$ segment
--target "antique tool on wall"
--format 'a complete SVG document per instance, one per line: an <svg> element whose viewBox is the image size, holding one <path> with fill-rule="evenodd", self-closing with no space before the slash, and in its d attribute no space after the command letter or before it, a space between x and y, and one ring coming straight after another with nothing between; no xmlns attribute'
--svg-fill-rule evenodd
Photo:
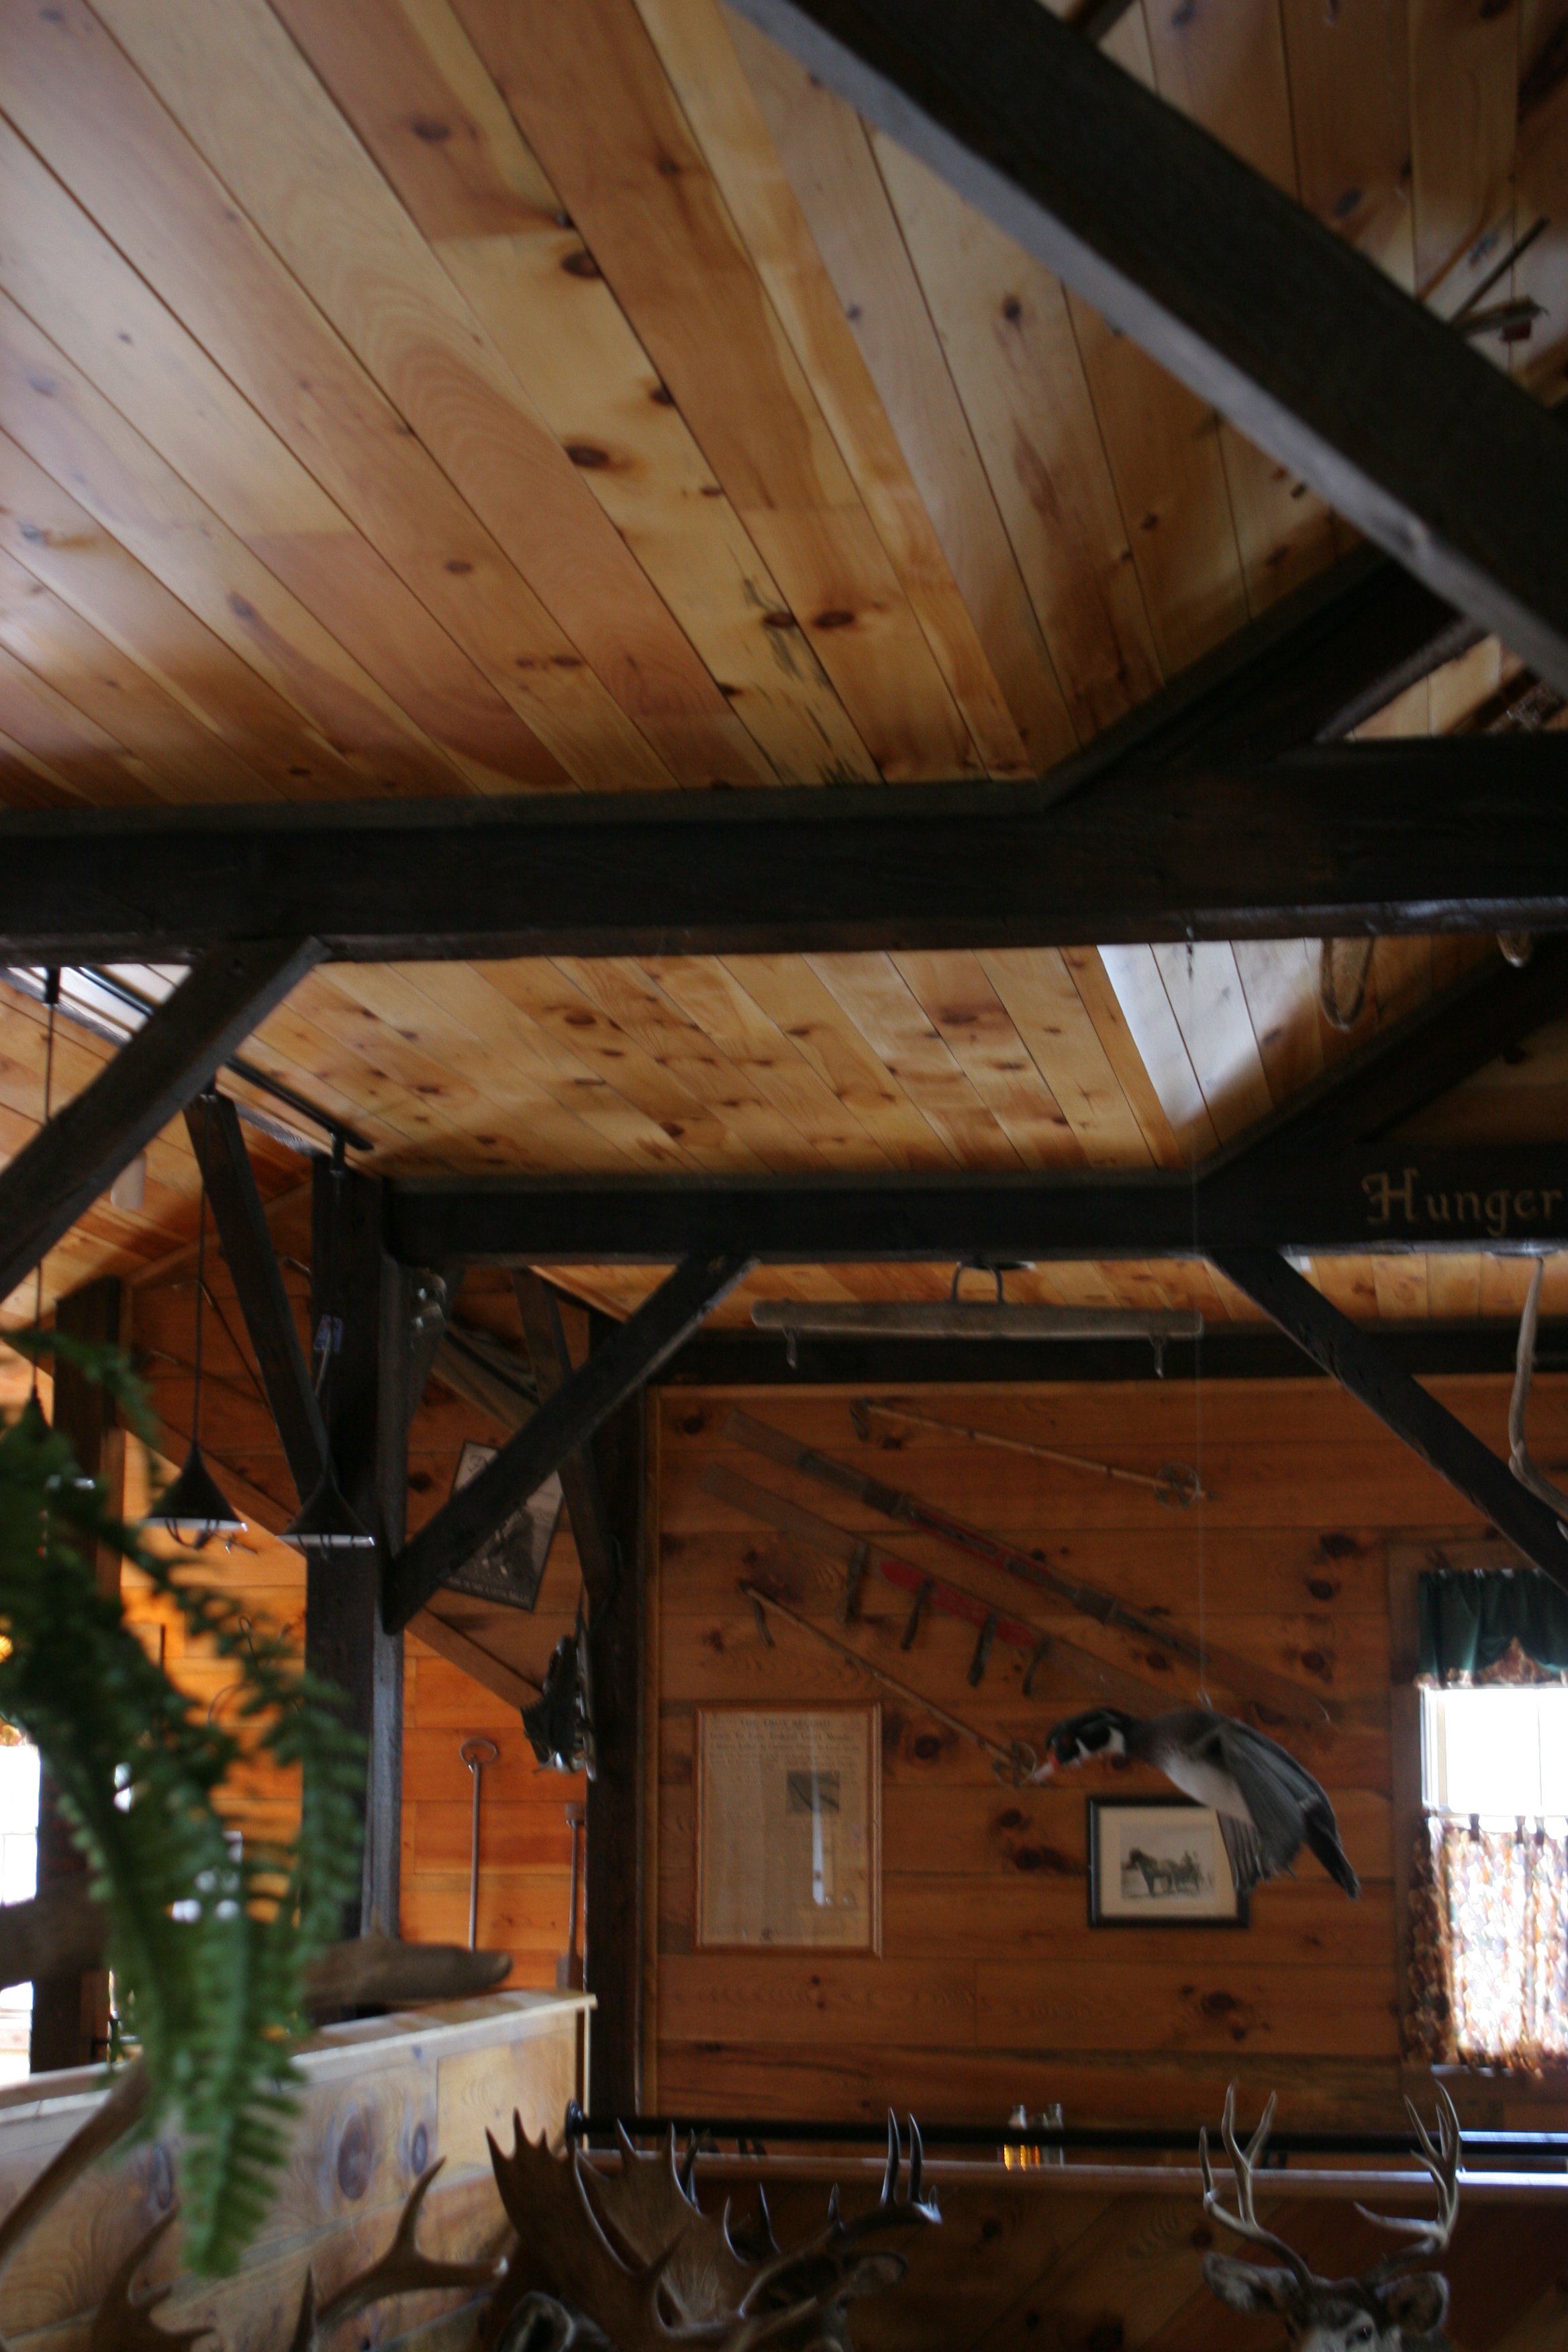
<svg viewBox="0 0 1568 2352"><path fill-rule="evenodd" d="M742 1579L738 1589L752 1601L763 1637L772 1647L772 1638L766 1628L765 1611L773 1610L807 1635L853 1664L872 1679L988 1754L997 1776L1019 1787L1026 1784L1039 1766L1035 1750L1024 1742L997 1742L889 1674L795 1611L763 1589Z"/></svg>
<svg viewBox="0 0 1568 2352"><path fill-rule="evenodd" d="M459 1751L461 1760L469 1770L472 1780L472 1804L470 1853L470 1875L468 1942L469 1950L477 1948L478 1896L482 1774L486 1765L498 1759L499 1748L496 1743L487 1738L475 1737L464 1739Z"/></svg>
<svg viewBox="0 0 1568 2352"><path fill-rule="evenodd" d="M596 1747L586 1630L580 1599L574 1633L560 1638L552 1655L539 1698L521 1711L523 1727L538 1763L546 1769L574 1773L583 1770L591 1780L596 1774Z"/></svg>
<svg viewBox="0 0 1568 2352"><path fill-rule="evenodd" d="M1036 1672L1048 1660L1074 1678L1132 1708L1164 1707L1169 1692L1006 1612L995 1610L984 1595L933 1576L871 1541L850 1535L784 1497L755 1486L721 1464L713 1464L701 1480L707 1492L845 1565L846 1587L838 1612L840 1622L853 1622L863 1577L869 1572L913 1597L900 1647L909 1650L927 1610L973 1625L978 1637L968 1676L971 1688L980 1684L993 1643L998 1640L1027 1656L1023 1695L1029 1696Z"/></svg>
<svg viewBox="0 0 1568 2352"><path fill-rule="evenodd" d="M954 1422L919 1412L897 1400L877 1400L867 1397L855 1400L849 1410L858 1435L868 1440L873 1418L897 1421L931 1428L977 1444L1014 1452L1080 1471L1110 1483L1127 1484L1150 1491L1168 1508L1185 1509L1196 1501L1213 1499L1202 1489L1196 1471L1188 1464L1171 1462L1152 1475L1079 1455L1034 1441Z"/></svg>
<svg viewBox="0 0 1568 2352"><path fill-rule="evenodd" d="M851 1496L887 1517L900 1519L1042 1591L1052 1593L1099 1623L1135 1636L1199 1666L1205 1663L1241 1703L1261 1706L1270 1716L1312 1728L1335 1720L1332 1707L1268 1669L1209 1644L1205 1654L1193 1638L1133 1609L1098 1588L1083 1584L942 1511L905 1490L895 1489L736 1410L727 1415L725 1433L751 1450Z"/></svg>

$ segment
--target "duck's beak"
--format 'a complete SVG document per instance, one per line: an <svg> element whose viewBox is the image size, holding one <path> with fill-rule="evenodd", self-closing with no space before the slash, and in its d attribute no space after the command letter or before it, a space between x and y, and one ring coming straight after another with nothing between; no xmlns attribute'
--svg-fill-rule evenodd
<svg viewBox="0 0 1568 2352"><path fill-rule="evenodd" d="M1028 1776L1031 1785L1040 1785L1053 1779L1058 1769L1056 1758L1047 1752L1047 1756Z"/></svg>

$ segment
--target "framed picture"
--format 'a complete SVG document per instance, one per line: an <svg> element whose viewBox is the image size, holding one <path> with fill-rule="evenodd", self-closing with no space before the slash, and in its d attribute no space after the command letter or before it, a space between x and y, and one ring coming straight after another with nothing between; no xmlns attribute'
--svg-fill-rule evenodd
<svg viewBox="0 0 1568 2352"><path fill-rule="evenodd" d="M563 1501L560 1477L552 1475L462 1568L445 1580L451 1588L469 1595L530 1612L534 1609ZM450 1492L458 1493L496 1454L495 1445L471 1439L462 1445Z"/></svg>
<svg viewBox="0 0 1568 2352"><path fill-rule="evenodd" d="M697 1941L700 1948L879 1949L880 1927L879 1776L880 1709L700 1709L697 1717Z"/></svg>
<svg viewBox="0 0 1568 2352"><path fill-rule="evenodd" d="M1091 1927L1152 1927L1204 1926L1242 1927L1248 1924L1247 1900L1236 1888L1215 1811L1180 1798L1125 1800L1092 1797L1088 1800L1089 1916Z"/></svg>

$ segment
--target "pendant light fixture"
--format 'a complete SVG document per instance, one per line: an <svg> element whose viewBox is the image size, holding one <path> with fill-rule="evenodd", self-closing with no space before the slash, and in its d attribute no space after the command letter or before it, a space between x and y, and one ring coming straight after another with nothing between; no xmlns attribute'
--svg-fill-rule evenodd
<svg viewBox="0 0 1568 2352"><path fill-rule="evenodd" d="M375 1539L342 1492L330 1449L331 1417L329 1394L333 1360L341 1349L343 1320L336 1293L337 1237L342 1189L346 1178L342 1136L334 1136L330 1167L331 1200L326 1227L321 1311L317 1326L317 1350L321 1360L316 1381L323 1423L329 1431L329 1448L317 1485L283 1533L282 1539L311 1558L340 1559L375 1549Z"/></svg>
<svg viewBox="0 0 1568 2352"><path fill-rule="evenodd" d="M205 1289L205 1176L211 1094L204 1092L199 1196L191 1446L180 1473L143 1518L143 1528L166 1534L183 1548L200 1551L216 1535L230 1538L245 1530L246 1523L226 1499L206 1465L199 1444Z"/></svg>

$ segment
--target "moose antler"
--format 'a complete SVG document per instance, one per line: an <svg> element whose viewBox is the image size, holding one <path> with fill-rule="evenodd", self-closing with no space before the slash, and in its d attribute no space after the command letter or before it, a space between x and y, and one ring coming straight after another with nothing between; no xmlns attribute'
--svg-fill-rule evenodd
<svg viewBox="0 0 1568 2352"><path fill-rule="evenodd" d="M311 2352L324 2333L336 2324L377 2302L407 2294L442 2289L493 2287L504 2273L500 2263L452 2263L427 2255L417 2245L417 2226L425 2198L446 2160L442 2157L425 2170L409 2193L390 2246L378 2261L353 2277L318 2307L312 2273L307 2272L291 2352Z"/></svg>
<svg viewBox="0 0 1568 2352"><path fill-rule="evenodd" d="M1430 2219L1383 2216L1358 2205L1356 2210L1377 2226L1407 2235L1412 2242L1391 2252L1368 2275L1369 2284L1381 2284L1412 2263L1428 2261L1446 2251L1457 2222L1459 2200L1458 2170L1463 2140L1457 2111L1446 2087L1437 2085L1437 2139L1435 2144L1412 2100L1405 2103L1417 2142L1417 2158L1433 2181L1437 2191L1437 2210Z"/></svg>
<svg viewBox="0 0 1568 2352"><path fill-rule="evenodd" d="M1244 2153L1237 2139L1235 2126L1236 2084L1232 2083L1227 2091L1222 2123L1222 2137L1232 2166L1237 2189L1237 2209L1234 2213L1220 2203L1211 2168L1206 2129L1200 2132L1200 2160L1204 2187L1203 2203L1205 2213L1237 2237L1261 2246L1283 2259L1301 2286L1310 2285L1313 2275L1302 2257L1283 2240L1257 2221L1254 2202L1253 2177L1268 2143L1276 2110L1276 2095L1271 2094L1252 2138Z"/></svg>
<svg viewBox="0 0 1568 2352"><path fill-rule="evenodd" d="M1555 1486L1536 1465L1529 1452L1525 1424L1534 1364L1540 1302L1545 1267L1545 1260L1537 1258L1521 1321L1517 1344L1515 1378L1508 1416L1510 1468L1515 1478L1531 1494L1559 1515L1560 1526L1568 1516L1568 1495Z"/></svg>
<svg viewBox="0 0 1568 2352"><path fill-rule="evenodd" d="M140 2240L117 2270L91 2321L87 2352L174 2352L216 2332L208 2326L179 2330L162 2328L152 2315L174 2293L173 2282L135 2293L134 2282L157 2243L176 2219L178 2208L174 2206Z"/></svg>

